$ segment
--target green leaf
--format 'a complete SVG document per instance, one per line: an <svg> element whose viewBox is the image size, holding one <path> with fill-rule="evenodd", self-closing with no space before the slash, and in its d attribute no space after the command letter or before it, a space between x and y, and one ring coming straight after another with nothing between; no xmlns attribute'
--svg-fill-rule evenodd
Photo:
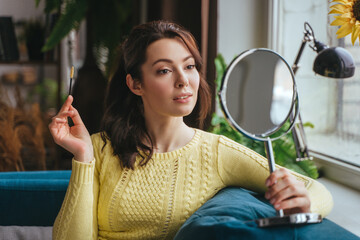
<svg viewBox="0 0 360 240"><path fill-rule="evenodd" d="M214 61L215 61L215 66L217 75L216 76L215 83L216 81L217 92L221 91L220 90L222 80L223 76L224 73L227 67L227 66L223 57L221 54L218 54Z"/></svg>
<svg viewBox="0 0 360 240"><path fill-rule="evenodd" d="M61 6L62 0L45 0L45 5L44 12L46 13L50 13L55 10L59 10ZM40 3L41 0L35 0L35 4L37 8L38 7Z"/></svg>
<svg viewBox="0 0 360 240"><path fill-rule="evenodd" d="M306 127L314 128L315 127L313 123L309 122L307 122L303 123L303 126Z"/></svg>
<svg viewBox="0 0 360 240"><path fill-rule="evenodd" d="M53 48L58 44L59 44L62 39L67 36L72 29L76 29L80 25L81 21L85 18L88 7L86 0L78 0L74 1L68 1L65 8L64 12L60 17L49 37L46 42L42 50L43 51L47 51Z"/></svg>
<svg viewBox="0 0 360 240"><path fill-rule="evenodd" d="M46 3L44 11L46 13L50 13L55 10L55 11L59 10L61 6L62 0L46 0Z"/></svg>
<svg viewBox="0 0 360 240"><path fill-rule="evenodd" d="M119 61L118 56L119 44L124 40L124 36L128 35L133 25L131 12L133 8L133 1L129 0L105 0L101 1L95 0L88 0L89 2L90 19L93 23L92 32L92 36L96 59L97 57L97 62L101 69L104 69L106 78L109 79L114 73L117 68ZM103 27L105 26L112 26L110 27Z"/></svg>

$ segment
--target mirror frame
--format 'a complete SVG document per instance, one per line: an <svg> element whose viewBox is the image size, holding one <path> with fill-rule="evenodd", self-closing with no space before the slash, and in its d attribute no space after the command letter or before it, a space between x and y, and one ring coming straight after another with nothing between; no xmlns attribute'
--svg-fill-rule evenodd
<svg viewBox="0 0 360 240"><path fill-rule="evenodd" d="M241 53L236 57L233 60L226 69L222 79L221 86L219 93L218 92L221 107L224 114L226 118L232 127L246 136L252 139L262 141L275 140L285 135L293 128L299 113L299 103L296 83L295 80L295 76L290 66L281 55L269 49L263 48L256 48L254 49L247 50ZM284 62L288 69L291 74L292 79L293 83L293 91L292 102L291 107L285 119L276 127L272 129L265 133L259 134L250 133L239 126L236 122L232 117L228 109L226 102L226 95L227 85L229 80L230 74L235 66L239 62L247 56L254 53L260 51L264 51L269 52L276 55ZM283 126L287 121L290 121L290 126L280 135L275 137L271 137L272 135L277 133Z"/></svg>

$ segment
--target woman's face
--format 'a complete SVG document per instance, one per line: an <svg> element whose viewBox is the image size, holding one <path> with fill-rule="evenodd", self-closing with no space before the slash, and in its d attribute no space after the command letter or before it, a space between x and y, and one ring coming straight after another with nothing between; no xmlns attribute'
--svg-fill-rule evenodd
<svg viewBox="0 0 360 240"><path fill-rule="evenodd" d="M148 46L146 54L146 61L141 67L142 74L141 95L143 101L145 117L182 117L190 114L195 106L197 99L200 77L195 65L195 60L186 46L180 39L176 38L172 39L166 38L153 42Z"/></svg>

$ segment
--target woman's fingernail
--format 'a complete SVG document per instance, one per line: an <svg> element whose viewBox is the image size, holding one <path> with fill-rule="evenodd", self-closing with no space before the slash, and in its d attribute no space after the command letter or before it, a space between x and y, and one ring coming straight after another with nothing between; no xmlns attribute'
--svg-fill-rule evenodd
<svg viewBox="0 0 360 240"><path fill-rule="evenodd" d="M270 179L266 180L265 184L268 188L270 185L270 180L268 180Z"/></svg>
<svg viewBox="0 0 360 240"><path fill-rule="evenodd" d="M274 207L275 209L279 209L280 208L280 204L275 204Z"/></svg>

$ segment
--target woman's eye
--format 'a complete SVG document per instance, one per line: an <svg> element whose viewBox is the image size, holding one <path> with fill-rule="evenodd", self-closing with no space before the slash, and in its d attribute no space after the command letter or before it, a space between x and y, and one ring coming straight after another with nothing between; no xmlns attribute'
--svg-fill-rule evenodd
<svg viewBox="0 0 360 240"><path fill-rule="evenodd" d="M163 69L156 71L160 74L165 74L170 72L170 70L168 69Z"/></svg>
<svg viewBox="0 0 360 240"><path fill-rule="evenodd" d="M195 65L189 65L185 68L190 69L196 68L195 67Z"/></svg>

